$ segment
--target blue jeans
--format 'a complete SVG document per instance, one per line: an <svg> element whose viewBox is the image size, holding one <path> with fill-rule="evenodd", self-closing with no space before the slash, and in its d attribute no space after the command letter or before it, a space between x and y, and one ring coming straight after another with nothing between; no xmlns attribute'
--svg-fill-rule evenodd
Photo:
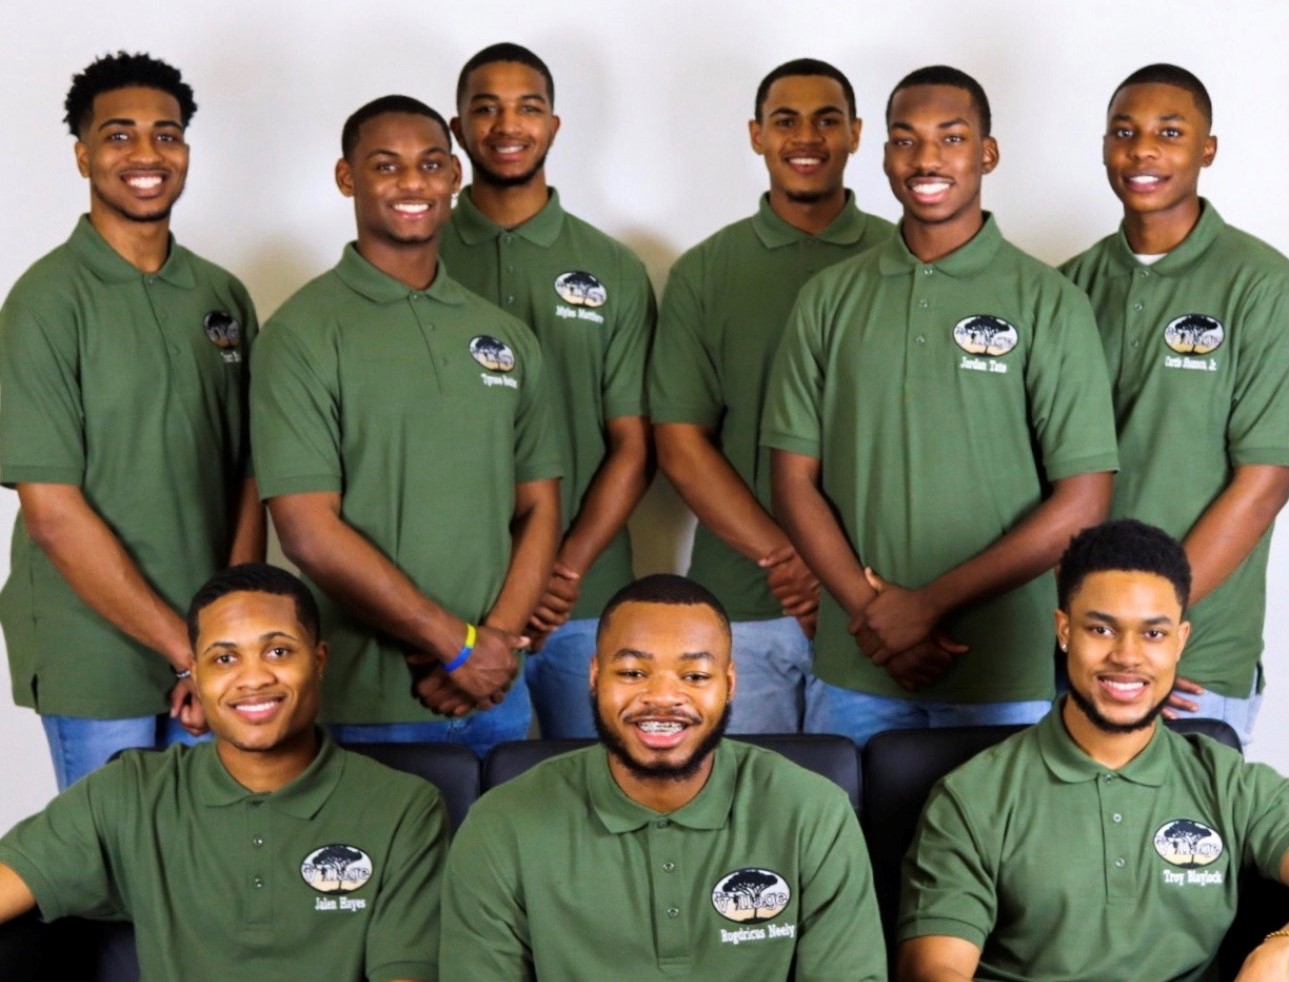
<svg viewBox="0 0 1289 982"><path fill-rule="evenodd" d="M729 729L730 733L793 733L801 731L804 718L810 714L818 683L812 672L812 646L794 617L783 617L769 620L735 622L731 624L733 639L733 657L736 673L736 688Z"/></svg>
<svg viewBox="0 0 1289 982"><path fill-rule="evenodd" d="M819 682L819 695L807 720L807 731L839 734L848 737L861 749L875 733L896 729L911 729L982 725L1030 724L1038 721L1050 711L1052 704L1047 700L976 703L925 702L872 695Z"/></svg>
<svg viewBox="0 0 1289 982"><path fill-rule="evenodd" d="M542 737L548 739L592 739L596 736L589 703L589 668L595 652L595 637L598 619L569 620L548 636L541 650L526 657L524 676Z"/></svg>
<svg viewBox="0 0 1289 982"><path fill-rule="evenodd" d="M103 766L120 750L135 748L161 748L178 743L193 744L209 737L193 737L175 720L164 714L122 719L102 719L55 715L40 716L50 749L58 791L62 791L87 774Z"/></svg>
<svg viewBox="0 0 1289 982"><path fill-rule="evenodd" d="M467 716L441 721L362 724L331 724L328 729L339 744L374 743L447 743L467 746L483 759L498 743L526 739L531 719L531 705L526 686L515 684L499 706Z"/></svg>
<svg viewBox="0 0 1289 982"><path fill-rule="evenodd" d="M1174 710L1179 718L1208 718L1221 720L1232 726L1239 738L1243 748L1246 752L1252 742L1253 729L1262 699L1262 694L1257 691L1262 675L1260 667L1255 674L1253 686L1249 696L1245 698L1224 696L1211 691L1198 695L1185 692L1177 693L1181 696L1198 704L1197 711Z"/></svg>

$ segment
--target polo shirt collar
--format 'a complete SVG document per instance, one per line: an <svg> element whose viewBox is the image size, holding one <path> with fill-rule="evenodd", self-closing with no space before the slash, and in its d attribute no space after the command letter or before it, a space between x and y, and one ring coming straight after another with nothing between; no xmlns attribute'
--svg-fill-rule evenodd
<svg viewBox="0 0 1289 982"><path fill-rule="evenodd" d="M1040 752L1048 768L1057 779L1065 783L1081 783L1098 779L1109 773L1136 784L1154 787L1162 786L1171 769L1171 756L1168 744L1169 736L1162 722L1157 722L1150 742L1136 757L1116 772L1095 761L1080 748L1069 734L1062 719L1062 708L1068 696L1063 696L1036 726Z"/></svg>
<svg viewBox="0 0 1289 982"><path fill-rule="evenodd" d="M87 213L80 217L67 243L72 251L99 279L111 283L135 282L149 275L153 275L178 288L193 289L196 283L189 254L175 243L173 233L169 237L167 260L155 274L145 274L122 257L91 224Z"/></svg>
<svg viewBox="0 0 1289 982"><path fill-rule="evenodd" d="M793 226L775 213L771 206L768 192L762 195L757 212L752 219L753 229L764 246L769 250L793 244L812 238L832 244L846 246L853 245L862 238L865 228L865 216L856 206L853 192L847 188L843 208L827 227L813 236Z"/></svg>
<svg viewBox="0 0 1289 982"><path fill-rule="evenodd" d="M194 797L201 803L211 807L225 807L256 799L271 804L273 808L300 819L310 819L322 808L340 781L345 765L345 755L326 732L319 728L320 744L319 753L302 774L284 787L272 793L253 792L240 785L228 772L220 759L213 743L200 744L193 752L199 754L193 765L192 776Z"/></svg>
<svg viewBox="0 0 1289 982"><path fill-rule="evenodd" d="M616 783L609 768L607 749L601 746L592 749L587 759L589 795L592 809L609 832L615 834L630 832L662 819L687 828L706 830L723 828L727 823L733 800L737 770L733 752L722 745L715 750L713 767L705 785L693 799L677 811L663 814L631 801Z"/></svg>
<svg viewBox="0 0 1289 982"><path fill-rule="evenodd" d="M458 305L466 302L463 288L448 276L445 262L440 257L435 277L429 288L422 291L414 290L378 269L359 254L355 243L351 242L345 246L341 259L335 270L342 282L361 295L374 302L383 304L403 301L415 294L421 294L444 303Z"/></svg>
<svg viewBox="0 0 1289 982"><path fill-rule="evenodd" d="M1190 272L1202 259L1219 234L1225 229L1226 224L1217 211L1206 199L1200 198L1201 211L1199 220L1184 240L1171 251L1149 266L1151 273L1164 276L1183 276ZM1116 236L1114 257L1123 272L1134 272L1138 268L1147 268L1136 257L1128 242L1122 222Z"/></svg>
<svg viewBox="0 0 1289 982"><path fill-rule="evenodd" d="M967 279L982 273L990 266L1004 241L992 213L985 212L983 226L970 240L951 253L931 263L925 263L912 254L905 243L901 232L891 236L885 245L879 247L879 267L882 275L897 275L907 273L915 269L929 266L954 278Z"/></svg>
<svg viewBox="0 0 1289 982"><path fill-rule="evenodd" d="M549 248L556 242L563 226L565 215L556 189L550 188L547 202L539 212L520 225L512 229L507 229L491 221L473 204L471 193L472 188L468 185L459 196L453 215L456 229L465 245L475 245L492 240L507 232L520 237L542 248Z"/></svg>

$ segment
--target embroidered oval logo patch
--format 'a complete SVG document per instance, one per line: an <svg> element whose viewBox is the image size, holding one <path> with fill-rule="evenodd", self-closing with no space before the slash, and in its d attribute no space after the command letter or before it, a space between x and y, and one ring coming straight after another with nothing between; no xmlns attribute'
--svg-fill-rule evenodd
<svg viewBox="0 0 1289 982"><path fill-rule="evenodd" d="M469 351L475 361L490 371L506 373L514 369L516 362L513 350L506 344L500 340L487 335L478 335L469 342Z"/></svg>
<svg viewBox="0 0 1289 982"><path fill-rule="evenodd" d="M1224 847L1220 835L1206 824L1190 819L1176 819L1166 823L1154 834L1153 844L1156 852L1166 861L1175 866L1186 868L1196 868L1209 865L1221 857Z"/></svg>
<svg viewBox="0 0 1289 982"><path fill-rule="evenodd" d="M588 272L575 270L561 273L554 282L554 290L567 304L595 308L602 306L607 300L607 289L594 275Z"/></svg>
<svg viewBox="0 0 1289 982"><path fill-rule="evenodd" d="M347 894L361 887L372 875L372 862L364 851L354 846L342 844L331 844L312 851L301 863L300 872L305 882L317 892L332 894Z"/></svg>
<svg viewBox="0 0 1289 982"><path fill-rule="evenodd" d="M1205 355L1219 348L1225 339L1225 329L1220 321L1208 315L1192 313L1174 319L1164 329L1164 341L1169 348L1179 354Z"/></svg>
<svg viewBox="0 0 1289 982"><path fill-rule="evenodd" d="M713 906L720 915L730 921L741 923L756 923L771 920L786 908L791 898L791 891L784 878L774 871L760 868L743 868L731 872L722 877L714 887L711 895Z"/></svg>
<svg viewBox="0 0 1289 982"><path fill-rule="evenodd" d="M953 337L956 344L968 354L995 357L1003 355L1012 350L1019 341L1019 334L1015 327L999 317L980 313L962 320L953 327Z"/></svg>

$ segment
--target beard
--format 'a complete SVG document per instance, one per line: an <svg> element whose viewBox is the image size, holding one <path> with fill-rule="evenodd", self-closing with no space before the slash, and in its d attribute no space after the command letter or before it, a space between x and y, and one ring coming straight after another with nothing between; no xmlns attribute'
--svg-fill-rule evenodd
<svg viewBox="0 0 1289 982"><path fill-rule="evenodd" d="M1071 685L1068 691L1069 697L1095 727L1103 732L1111 734L1123 734L1139 731L1152 725L1166 705L1171 693L1167 694L1159 702L1149 709L1138 720L1121 723L1111 720L1102 714L1090 699Z"/></svg>
<svg viewBox="0 0 1289 982"><path fill-rule="evenodd" d="M830 192L821 190L819 191L787 191L785 195L790 202L802 204L814 204L823 200L828 196Z"/></svg>
<svg viewBox="0 0 1289 982"><path fill-rule="evenodd" d="M468 148L463 147L472 167L472 180L496 188L512 188L526 185L531 182L544 167L548 153L543 153L533 166L523 173L513 176L501 175L491 169Z"/></svg>
<svg viewBox="0 0 1289 982"><path fill-rule="evenodd" d="M91 183L91 194L111 211L130 221L141 223L151 223L164 222L170 219L173 207L182 194L182 190L170 201L157 210L135 210L127 205L114 201L100 191L98 187Z"/></svg>
<svg viewBox="0 0 1289 982"><path fill-rule="evenodd" d="M694 776L722 740L730 720L731 704L727 703L714 728L709 732L686 760L675 764L667 763L646 764L632 757L625 744L617 734L610 732L600 713L597 700L593 691L590 695L592 717L598 737L612 755L638 780L683 781Z"/></svg>

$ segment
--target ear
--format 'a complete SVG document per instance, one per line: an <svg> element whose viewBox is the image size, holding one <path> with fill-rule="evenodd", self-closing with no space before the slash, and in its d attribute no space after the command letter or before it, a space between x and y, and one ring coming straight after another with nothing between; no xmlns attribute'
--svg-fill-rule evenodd
<svg viewBox="0 0 1289 982"><path fill-rule="evenodd" d="M594 691L597 685L599 670L598 655L593 653L589 666L589 678L588 680L590 689Z"/></svg>
<svg viewBox="0 0 1289 982"><path fill-rule="evenodd" d="M862 127L862 119L856 119L851 122L851 137L849 145L849 152L853 154L858 151L860 143L860 138Z"/></svg>
<svg viewBox="0 0 1289 982"><path fill-rule="evenodd" d="M1178 654L1179 660L1189 638L1191 631L1191 622L1187 621L1183 621L1178 628L1177 635L1179 642Z"/></svg>
<svg viewBox="0 0 1289 982"><path fill-rule="evenodd" d="M449 128L453 136L459 144L464 145L464 140L462 127L460 118L454 115L449 122Z"/></svg>
<svg viewBox="0 0 1289 982"><path fill-rule="evenodd" d="M89 150L86 144L79 139L75 142L74 149L74 153L77 165L78 171L82 177L89 178Z"/></svg>
<svg viewBox="0 0 1289 982"><path fill-rule="evenodd" d="M1216 135L1211 135L1206 138L1204 150L1202 155L1201 166L1208 167L1212 164L1217 152L1218 146L1218 139Z"/></svg>
<svg viewBox="0 0 1289 982"><path fill-rule="evenodd" d="M314 654L317 671L317 675L320 680L323 677L330 653L328 644L324 641L319 641L315 647Z"/></svg>
<svg viewBox="0 0 1289 982"><path fill-rule="evenodd" d="M1070 639L1071 627L1068 614L1059 608L1054 611L1054 625L1058 644L1063 652L1068 652Z"/></svg>
<svg viewBox="0 0 1289 982"><path fill-rule="evenodd" d="M551 119L551 144L553 145L556 136L560 128L561 122L561 118L557 115L552 114Z"/></svg>
<svg viewBox="0 0 1289 982"><path fill-rule="evenodd" d="M764 149L762 143L762 124L755 119L751 119L748 123L749 134L751 146L754 152L758 155L764 155Z"/></svg>
<svg viewBox="0 0 1289 982"><path fill-rule="evenodd" d="M352 170L348 161L342 157L337 162L335 168L335 180L338 188L345 197L353 198L354 193Z"/></svg>
<svg viewBox="0 0 1289 982"><path fill-rule="evenodd" d="M994 137L990 136L985 138L982 143L982 152L983 160L982 171L985 175L991 173L996 167L1000 158L999 148Z"/></svg>
<svg viewBox="0 0 1289 982"><path fill-rule="evenodd" d="M727 698L727 702L732 701L734 698L737 686L736 671L734 660L730 657L726 671L728 688Z"/></svg>
<svg viewBox="0 0 1289 982"><path fill-rule="evenodd" d="M459 193L462 185L462 166L459 158L455 154L450 157L451 162L450 166L453 174L452 192L453 196Z"/></svg>

